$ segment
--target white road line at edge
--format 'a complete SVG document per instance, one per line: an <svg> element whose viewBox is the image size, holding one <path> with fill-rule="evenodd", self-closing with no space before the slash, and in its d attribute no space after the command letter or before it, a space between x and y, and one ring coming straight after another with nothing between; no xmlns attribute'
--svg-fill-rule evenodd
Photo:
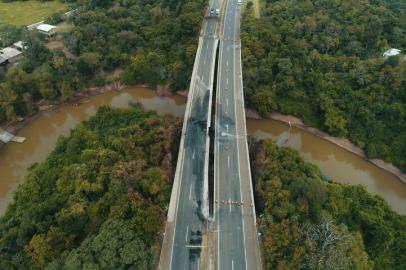
<svg viewBox="0 0 406 270"><path fill-rule="evenodd" d="M189 226L187 226L186 235L186 242L187 244L188 234Z"/></svg>
<svg viewBox="0 0 406 270"><path fill-rule="evenodd" d="M236 141L237 143L237 147L238 163L237 161L238 167L238 171L240 183L240 199L243 200L242 192L241 179L241 174L240 157L239 152L240 150L238 141ZM242 220L243 235L244 247L245 265L245 269L248 270L248 266L246 250L247 249L245 236L246 238L244 220ZM235 67L236 51L234 47L233 54L234 52L233 65L233 74L235 74ZM234 43L236 40L236 28L237 18L236 13L234 20L235 20L234 35ZM234 102L235 116L236 118L237 114L237 106L236 102ZM236 134L238 131L238 121L234 121L236 122ZM243 207L241 207L241 212L243 218L244 216L244 212ZM235 85L235 80L234 83Z"/></svg>

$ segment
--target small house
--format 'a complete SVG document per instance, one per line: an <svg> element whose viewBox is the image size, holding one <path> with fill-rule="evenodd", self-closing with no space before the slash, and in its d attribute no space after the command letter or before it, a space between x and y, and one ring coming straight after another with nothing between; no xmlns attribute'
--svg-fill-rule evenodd
<svg viewBox="0 0 406 270"><path fill-rule="evenodd" d="M58 27L56 26L55 26L47 24L41 24L36 27L37 31L49 37L52 37L56 34L55 29Z"/></svg>
<svg viewBox="0 0 406 270"><path fill-rule="evenodd" d="M0 57L4 59L9 63L12 64L17 62L23 57L23 53L20 51L14 48L10 47L7 47L0 50Z"/></svg>

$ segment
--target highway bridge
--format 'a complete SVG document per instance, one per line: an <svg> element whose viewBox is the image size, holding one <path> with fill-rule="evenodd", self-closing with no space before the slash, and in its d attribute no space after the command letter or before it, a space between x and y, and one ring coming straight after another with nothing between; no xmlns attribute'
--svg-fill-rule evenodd
<svg viewBox="0 0 406 270"><path fill-rule="evenodd" d="M178 158L165 232L158 269L165 270L208 269L252 270L261 269L261 261L259 245L257 236L256 219L247 142L244 103L241 60L240 19L240 7L237 0L212 0L208 10L221 9L220 15L214 16L209 10L203 22L190 85ZM214 161L213 196L209 196L209 148L211 139L214 145ZM209 132L212 121L214 120L214 136ZM213 105L215 109L214 119L210 119ZM217 63L217 83L214 78ZM214 105L212 104L214 91L215 95ZM217 58L218 43L220 44ZM210 205L213 211L208 211ZM209 197L213 200L210 204Z"/></svg>
<svg viewBox="0 0 406 270"><path fill-rule="evenodd" d="M215 66L218 43L219 17L209 11L203 22L189 90L179 151L177 165L168 213L167 221L158 269L167 270L200 269L203 246L203 236L204 224L209 219L208 189L209 129L211 121L211 113ZM219 0L212 0L210 7L215 10L220 8Z"/></svg>

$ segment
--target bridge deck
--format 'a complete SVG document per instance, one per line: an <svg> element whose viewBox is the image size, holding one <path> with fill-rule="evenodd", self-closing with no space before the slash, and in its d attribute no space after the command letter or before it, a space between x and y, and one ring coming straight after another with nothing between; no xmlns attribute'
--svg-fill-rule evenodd
<svg viewBox="0 0 406 270"><path fill-rule="evenodd" d="M204 21L197 52L188 96L176 171L168 213L168 217L158 270L175 269L199 269L201 261L201 250L203 225L208 214L208 199L207 182L208 152L208 128L209 128L215 64L218 39L215 34L218 27L219 18L206 18ZM213 6L218 6L218 0L214 0Z"/></svg>
<svg viewBox="0 0 406 270"><path fill-rule="evenodd" d="M261 263L256 224L255 210L249 160L249 155L246 134L246 130L241 61L240 20L240 11L236 1L227 0L223 26L223 30L220 42L216 111L215 156L215 215L217 238L217 254L216 269L242 269L246 270L261 269Z"/></svg>

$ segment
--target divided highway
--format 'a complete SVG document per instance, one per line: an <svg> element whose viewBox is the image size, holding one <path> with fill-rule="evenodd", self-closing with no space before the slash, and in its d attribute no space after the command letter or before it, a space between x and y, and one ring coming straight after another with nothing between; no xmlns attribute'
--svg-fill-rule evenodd
<svg viewBox="0 0 406 270"><path fill-rule="evenodd" d="M249 161L249 155L247 143L242 76L241 57L240 22L240 6L236 0L227 0L220 43L218 70L218 78L215 122L214 169L214 190L215 196L214 211L216 239L214 269L223 270L250 270L261 269L261 261L259 245L257 234L255 209Z"/></svg>
<svg viewBox="0 0 406 270"><path fill-rule="evenodd" d="M176 171L168 213L168 216L158 270L174 270L199 269L201 264L202 244L202 232L203 226L208 216L208 193L207 178L209 142L208 130L210 125L210 115L211 111L215 64L218 41L217 33L219 25L219 16L207 16L204 20L192 75L184 121ZM214 0L210 7L214 10L219 9L219 0Z"/></svg>
<svg viewBox="0 0 406 270"><path fill-rule="evenodd" d="M255 208L253 196L246 131L241 60L240 21L240 6L237 0L212 0L210 16L205 17L200 37L188 97L174 183L168 212L168 216L158 269L163 270L207 269L212 270L261 270L261 259L257 234ZM215 107L214 168L214 191L213 216L209 217L208 189L209 153L211 112L217 47L220 36L220 40ZM221 14L222 19L221 30L216 10L221 7L226 9Z"/></svg>

